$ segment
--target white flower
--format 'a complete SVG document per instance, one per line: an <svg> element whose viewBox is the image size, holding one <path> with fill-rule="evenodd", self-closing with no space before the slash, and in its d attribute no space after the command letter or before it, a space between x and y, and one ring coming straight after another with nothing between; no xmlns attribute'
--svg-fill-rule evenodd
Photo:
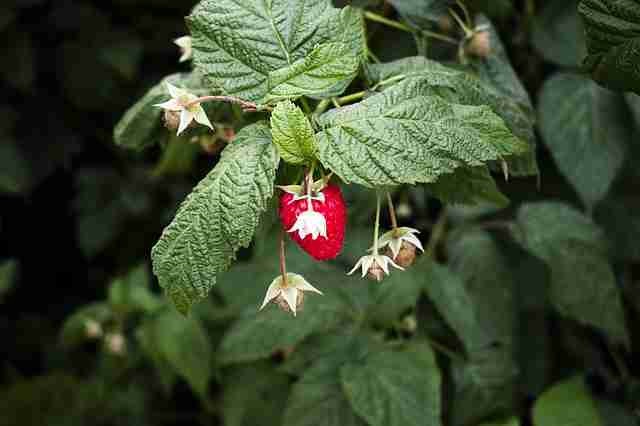
<svg viewBox="0 0 640 426"><path fill-rule="evenodd" d="M107 348L112 354L117 355L124 355L126 351L126 341L123 335L119 333L110 333L105 336L105 341Z"/></svg>
<svg viewBox="0 0 640 426"><path fill-rule="evenodd" d="M192 58L192 38L189 36L183 36L174 40L174 44L176 44L180 49L181 53L181 57L179 58L179 62L183 62L188 60Z"/></svg>
<svg viewBox="0 0 640 426"><path fill-rule="evenodd" d="M292 273L286 273L286 285L283 281L282 275L275 278L269 286L262 304L259 309L262 310L269 302L273 301L290 311L296 316L297 309L301 306L303 292L308 291L322 295L322 292L317 289L307 282L301 275Z"/></svg>
<svg viewBox="0 0 640 426"><path fill-rule="evenodd" d="M366 255L360 258L352 270L347 274L349 275L353 274L360 266L362 269L362 278L364 278L370 270L379 267L385 274L389 275L389 264L400 270L405 270L395 263L392 259L385 255L373 254L371 255Z"/></svg>
<svg viewBox="0 0 640 426"><path fill-rule="evenodd" d="M410 243L423 252L424 250L420 240L413 234L417 234L420 232L415 229L407 227L402 227L389 231L381 236L378 241L378 247L382 248L388 245L393 255L393 259L396 259L402 246L403 241Z"/></svg>
<svg viewBox="0 0 640 426"><path fill-rule="evenodd" d="M316 240L319 235L327 239L326 220L324 216L320 213L309 209L300 214L297 218L295 223L292 228L286 232L298 232L300 238L304 239L307 235L311 234L313 240Z"/></svg>
<svg viewBox="0 0 640 426"><path fill-rule="evenodd" d="M87 337L93 339L101 337L103 333L102 327L100 323L95 320L91 319L88 319L85 323L85 333Z"/></svg>
<svg viewBox="0 0 640 426"><path fill-rule="evenodd" d="M166 85L171 98L170 100L163 103L154 105L169 111L180 112L180 119L177 134L179 135L190 125L193 120L208 127L213 130L213 127L200 103L192 103L199 98L183 89L178 88L167 82Z"/></svg>

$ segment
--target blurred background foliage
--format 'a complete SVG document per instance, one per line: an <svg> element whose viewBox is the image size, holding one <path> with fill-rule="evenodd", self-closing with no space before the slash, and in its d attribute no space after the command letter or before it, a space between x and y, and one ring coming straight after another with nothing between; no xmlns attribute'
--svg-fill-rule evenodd
<svg viewBox="0 0 640 426"><path fill-rule="evenodd" d="M489 16L504 41L506 52L538 110L540 177L497 182L512 206L501 210L489 205L443 207L424 187L401 188L394 195L402 224L419 228L436 261L424 255L412 269L375 285L343 274L369 245L373 193L345 186L350 212L345 252L332 264L316 264L289 244L289 266L326 290L323 298L311 296L296 321L276 309L256 312L267 285L277 273L275 217L267 216L253 246L240 254L241 261L220 279L214 295L185 320L169 307L149 272L149 249L193 185L215 164L221 142L193 134L193 141L158 134L161 143L141 154L114 146L112 130L129 106L165 76L188 69L177 64L179 53L171 41L186 32L183 19L195 2L160 0L4 0L0 6L0 203L0 425L296 425L411 425L442 416L445 425L625 426L637 424L640 407L640 293L638 282L640 220L636 161L640 131L640 98L608 92L577 72L585 51L582 23L577 14L577 1L469 0L468 6ZM368 7L417 27L452 32L454 24L425 0L352 0L353 6ZM370 47L383 62L427 52L427 42L391 28L370 24ZM232 108L215 110L215 120L237 130L245 124ZM430 58L452 57L444 45L428 45Z"/></svg>

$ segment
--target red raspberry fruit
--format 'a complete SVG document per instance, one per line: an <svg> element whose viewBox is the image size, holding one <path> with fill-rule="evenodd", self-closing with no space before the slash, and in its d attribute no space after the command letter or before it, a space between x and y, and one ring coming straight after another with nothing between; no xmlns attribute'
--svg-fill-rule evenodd
<svg viewBox="0 0 640 426"><path fill-rule="evenodd" d="M330 184L321 191L324 195L324 202L316 200L312 201L313 210L323 215L326 221L326 231L327 237L319 236L314 240L311 234L307 235L302 239L297 231L289 233L290 237L304 250L315 259L320 261L333 259L340 253L344 240L346 221L346 206L339 186ZM308 202L305 198L291 202L294 197L292 193L284 193L280 198L279 214L284 230L289 231L294 225L299 215L308 210Z"/></svg>

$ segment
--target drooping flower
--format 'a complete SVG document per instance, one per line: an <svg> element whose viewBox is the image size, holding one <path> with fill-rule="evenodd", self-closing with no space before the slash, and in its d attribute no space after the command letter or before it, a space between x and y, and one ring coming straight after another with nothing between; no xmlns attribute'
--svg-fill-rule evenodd
<svg viewBox="0 0 640 426"><path fill-rule="evenodd" d="M304 296L303 292L313 292L322 295L322 292L311 285L301 275L293 273L286 273L286 283L281 274L274 279L268 288L262 304L259 309L262 310L268 303L273 301L282 309L287 312L291 312L295 317L297 312L302 307Z"/></svg>
<svg viewBox="0 0 640 426"><path fill-rule="evenodd" d="M311 235L313 240L316 240L320 236L327 238L326 225L326 219L321 213L311 210L306 210L298 216L295 223L287 232L291 233L298 232L299 239L304 239L307 235Z"/></svg>
<svg viewBox="0 0 640 426"><path fill-rule="evenodd" d="M166 85L171 99L163 103L154 105L163 109L168 113L176 114L180 112L178 130L176 135L180 135L194 120L198 123L206 126L213 130L213 127L208 118L201 104L197 102L193 102L199 99L194 95L183 89L177 87L167 82Z"/></svg>
<svg viewBox="0 0 640 426"><path fill-rule="evenodd" d="M390 265L400 270L405 270L401 266L397 265L391 258L385 255L375 254L362 256L354 267L348 274L349 275L353 274L358 268L362 268L362 278L369 274L378 281L382 280L383 276L382 272L387 275L389 275L389 265Z"/></svg>
<svg viewBox="0 0 640 426"><path fill-rule="evenodd" d="M399 227L384 234L379 238L378 243L379 248L389 247L393 255L393 259L396 259L401 249L404 241L411 244L423 252L425 252L420 240L416 236L415 234L419 234L419 231L415 229L407 227Z"/></svg>
<svg viewBox="0 0 640 426"><path fill-rule="evenodd" d="M191 59L193 55L192 46L192 38L189 36L182 36L174 40L174 44L176 44L180 49L181 53L181 57L179 58L179 62L184 62Z"/></svg>

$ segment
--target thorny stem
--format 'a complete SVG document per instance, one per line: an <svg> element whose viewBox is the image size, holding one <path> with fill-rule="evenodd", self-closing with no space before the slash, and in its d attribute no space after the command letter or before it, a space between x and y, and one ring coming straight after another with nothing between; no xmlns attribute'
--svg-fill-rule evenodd
<svg viewBox="0 0 640 426"><path fill-rule="evenodd" d="M282 280L283 288L287 286L286 266L285 245L285 232L283 228L280 234L280 238L279 255L280 271L282 276Z"/></svg>
<svg viewBox="0 0 640 426"><path fill-rule="evenodd" d="M264 105L259 105L253 102L246 101L236 97L223 95L211 95L199 97L188 103L184 105L185 109L199 103L214 101L225 102L240 105L244 112L272 111L272 107Z"/></svg>
<svg viewBox="0 0 640 426"><path fill-rule="evenodd" d="M385 17L369 11L365 11L364 16L365 18L378 23L403 31L414 34L420 34L424 36L432 38L445 42L458 45L458 41L448 36L427 30L415 30L404 24L400 22L393 20L389 19Z"/></svg>
<svg viewBox="0 0 640 426"><path fill-rule="evenodd" d="M388 209L391 222L392 228L395 231L398 227L397 219L396 214L391 195L389 191L388 190L386 196L387 194Z"/></svg>
<svg viewBox="0 0 640 426"><path fill-rule="evenodd" d="M379 229L380 217L381 203L381 199L379 191L376 191L376 212L374 228L373 241L373 255L378 255L378 239Z"/></svg>

